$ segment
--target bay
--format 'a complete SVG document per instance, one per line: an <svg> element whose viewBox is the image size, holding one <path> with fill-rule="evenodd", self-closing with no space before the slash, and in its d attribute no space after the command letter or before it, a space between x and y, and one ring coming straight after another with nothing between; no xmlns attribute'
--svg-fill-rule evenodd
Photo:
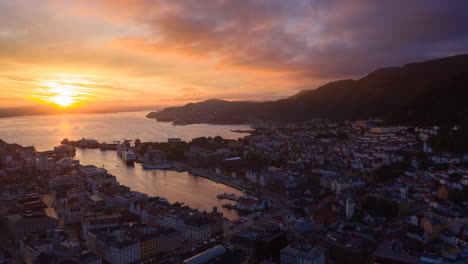
<svg viewBox="0 0 468 264"><path fill-rule="evenodd" d="M34 145L38 151L51 150L63 139L77 140L83 137L110 143L115 140L132 139L138 138L144 141L165 141L169 138L179 138L186 140L202 136L220 136L224 138L235 139L246 135L233 132L230 130L248 130L249 126L237 125L219 125L199 124L180 126L175 126L170 123L156 121L145 117L148 112L127 112L125 113L60 115L31 116L0 119L0 139L10 143L17 143L24 146ZM223 208L222 205L228 201L217 199L216 195L225 192L242 196L242 192L230 187L189 173L164 170L143 170L138 163L133 167L127 167L118 157L115 151L102 151L98 149L77 149L76 158L84 165L93 165L106 168L108 172L116 176L118 181L136 191L142 192L152 196L163 196L171 202L181 202L200 211L211 211L214 206L231 220L236 220L240 217L236 211Z"/></svg>
<svg viewBox="0 0 468 264"><path fill-rule="evenodd" d="M242 125L220 125L198 124L179 126L174 125L168 122L158 122L154 119L149 119L144 116L149 112L125 112L121 113L95 114L42 115L8 118L0 118L0 139L10 143L17 143L24 146L34 145L38 151L50 150L59 144L62 139L67 138L71 140L77 140L83 137L95 139L102 142L112 143L114 140L133 139L139 138L143 141L165 141L169 138L180 138L183 140L190 140L193 138L203 136L222 136L223 138L236 139L245 135L239 133L231 132L233 129L248 130L250 126Z"/></svg>

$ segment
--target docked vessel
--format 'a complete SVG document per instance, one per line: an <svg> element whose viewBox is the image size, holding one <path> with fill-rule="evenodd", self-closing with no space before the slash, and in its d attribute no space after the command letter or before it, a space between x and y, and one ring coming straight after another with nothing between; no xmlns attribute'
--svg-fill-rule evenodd
<svg viewBox="0 0 468 264"><path fill-rule="evenodd" d="M159 169L171 169L172 167L172 165L168 164L144 164L143 163L142 168L146 170Z"/></svg>
<svg viewBox="0 0 468 264"><path fill-rule="evenodd" d="M133 165L136 160L136 155L133 151L130 146L130 141L128 140L124 140L123 142L117 145L117 155L124 161L129 165Z"/></svg>
<svg viewBox="0 0 468 264"><path fill-rule="evenodd" d="M127 150L129 151L125 151L122 156L123 160L128 163L129 162L134 162L136 160L136 156L134 152L131 150Z"/></svg>

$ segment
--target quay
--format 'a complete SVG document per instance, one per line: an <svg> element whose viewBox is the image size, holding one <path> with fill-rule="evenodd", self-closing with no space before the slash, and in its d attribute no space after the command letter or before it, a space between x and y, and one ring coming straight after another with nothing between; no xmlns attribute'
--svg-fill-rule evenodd
<svg viewBox="0 0 468 264"><path fill-rule="evenodd" d="M237 201L240 199L234 194L222 193L224 194L218 194L217 197L219 199L226 199L230 200Z"/></svg>

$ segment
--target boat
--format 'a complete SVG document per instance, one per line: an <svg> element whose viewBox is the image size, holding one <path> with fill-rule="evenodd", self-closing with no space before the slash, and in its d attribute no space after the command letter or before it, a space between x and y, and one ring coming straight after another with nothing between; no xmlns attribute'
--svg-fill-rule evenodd
<svg viewBox="0 0 468 264"><path fill-rule="evenodd" d="M159 169L171 169L172 167L172 165L168 164L144 164L143 163L142 168L146 170Z"/></svg>
<svg viewBox="0 0 468 264"><path fill-rule="evenodd" d="M123 157L124 161L129 162L134 162L136 160L136 156L134 152L130 150L131 151L126 151L123 153Z"/></svg>
<svg viewBox="0 0 468 264"><path fill-rule="evenodd" d="M222 207L230 209L234 209L236 207L229 203L225 203L227 204L223 204Z"/></svg>
<svg viewBox="0 0 468 264"><path fill-rule="evenodd" d="M124 141L116 146L117 153L123 160L124 158L126 153L130 148L130 141L128 140L124 140Z"/></svg>
<svg viewBox="0 0 468 264"><path fill-rule="evenodd" d="M256 131L252 130L243 130L238 129L234 130L230 130L231 132L238 133L252 133Z"/></svg>

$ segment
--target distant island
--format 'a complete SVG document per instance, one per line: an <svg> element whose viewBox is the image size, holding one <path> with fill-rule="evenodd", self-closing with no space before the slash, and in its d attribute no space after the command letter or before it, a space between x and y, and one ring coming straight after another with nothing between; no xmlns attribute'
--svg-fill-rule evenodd
<svg viewBox="0 0 468 264"><path fill-rule="evenodd" d="M464 54L417 63L412 63L399 67L392 67L379 69L358 80L349 79L332 82L313 90L304 90L293 96L281 100L266 102L227 101L214 99L196 103L191 103L178 107L169 107L157 112L151 112L146 117L165 122L172 122L178 125L200 123L223 124L242 124L259 121L303 121L315 118L327 118L332 120L361 119L372 117L383 117L387 123L449 124L464 121L468 115L468 54Z"/></svg>

